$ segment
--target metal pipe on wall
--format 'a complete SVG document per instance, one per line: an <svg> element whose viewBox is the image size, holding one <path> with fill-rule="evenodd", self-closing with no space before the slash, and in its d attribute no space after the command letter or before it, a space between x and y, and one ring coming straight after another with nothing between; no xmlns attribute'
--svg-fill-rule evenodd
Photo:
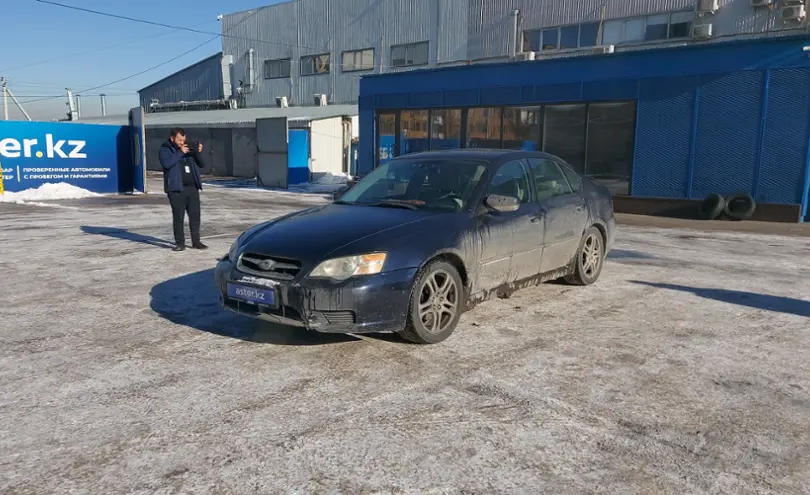
<svg viewBox="0 0 810 495"><path fill-rule="evenodd" d="M79 120L82 116L81 97L80 95L75 95L76 109L76 113Z"/></svg>
<svg viewBox="0 0 810 495"><path fill-rule="evenodd" d="M510 45L510 51L509 53L511 61L515 59L516 55L518 40L518 23L520 11L519 9L514 9L511 14L513 18L512 41Z"/></svg>

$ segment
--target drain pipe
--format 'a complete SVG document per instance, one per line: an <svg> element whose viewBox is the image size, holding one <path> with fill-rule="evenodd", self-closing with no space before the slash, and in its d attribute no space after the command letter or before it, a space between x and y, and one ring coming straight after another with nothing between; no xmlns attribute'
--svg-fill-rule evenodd
<svg viewBox="0 0 810 495"><path fill-rule="evenodd" d="M512 41L510 45L510 50L509 57L510 55L510 60L514 61L516 57L517 46L518 40L518 22L520 11L519 9L514 9L511 14L513 18Z"/></svg>

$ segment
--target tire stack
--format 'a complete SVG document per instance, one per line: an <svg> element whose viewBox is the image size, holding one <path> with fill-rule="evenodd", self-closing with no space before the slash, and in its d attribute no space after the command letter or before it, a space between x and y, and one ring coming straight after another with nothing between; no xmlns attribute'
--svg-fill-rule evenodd
<svg viewBox="0 0 810 495"><path fill-rule="evenodd" d="M709 194L699 207L698 218L705 220L715 220L721 218L737 221L747 220L752 217L756 208L756 203L754 199L750 194L744 193L737 193L726 197L716 194Z"/></svg>

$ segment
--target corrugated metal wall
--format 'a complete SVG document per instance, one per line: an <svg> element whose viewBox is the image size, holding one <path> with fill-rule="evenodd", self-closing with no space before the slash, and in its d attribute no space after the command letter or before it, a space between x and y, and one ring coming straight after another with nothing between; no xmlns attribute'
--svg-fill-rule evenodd
<svg viewBox="0 0 810 495"><path fill-rule="evenodd" d="M147 109L152 99L157 99L161 103L173 103L183 101L194 101L215 100L223 97L223 82L221 66L221 55L217 54L201 61L150 86L139 91L139 98L142 106Z"/></svg>
<svg viewBox="0 0 810 495"><path fill-rule="evenodd" d="M618 53L608 56L596 56L491 66L477 65L364 79L360 97L361 152L359 170L366 174L374 165L374 113L390 109L492 106L530 106L542 103L635 99L638 103L631 194L637 196L701 199L710 193L725 194L748 192L760 203L808 204L808 134L810 119L810 61L802 48L808 43L805 36L697 45L688 47Z"/></svg>
<svg viewBox="0 0 810 495"><path fill-rule="evenodd" d="M605 19L623 18L653 13L693 9L697 0L364 0L297 0L228 15L222 19L223 52L234 56L233 82L247 81L247 52L254 48L255 80L246 94L244 104L248 106L273 106L276 97L286 96L293 105L312 105L314 94L327 94L331 103L353 103L357 101L359 79L362 74L411 70L390 68L390 49L392 45L430 40L430 66L457 63L472 59L506 56L513 40L511 10L520 9L520 31L597 20L604 14ZM762 32L787 27L771 9L754 9L748 0L720 0L720 11L706 19L714 24L714 36ZM343 72L340 66L343 51L375 48L375 70L362 72ZM332 66L329 74L300 76L300 56L330 53ZM263 78L263 61L289 57L292 61L291 78L267 80Z"/></svg>

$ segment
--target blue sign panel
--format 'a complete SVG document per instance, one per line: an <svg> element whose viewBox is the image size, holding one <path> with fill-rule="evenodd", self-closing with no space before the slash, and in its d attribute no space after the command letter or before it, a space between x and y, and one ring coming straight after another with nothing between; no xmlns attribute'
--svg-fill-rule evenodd
<svg viewBox="0 0 810 495"><path fill-rule="evenodd" d="M310 130L289 130L288 135L288 185L300 184L309 182L310 178L309 160L310 154L310 145L309 141L310 135Z"/></svg>
<svg viewBox="0 0 810 495"><path fill-rule="evenodd" d="M67 183L97 193L117 193L129 188L119 185L119 177L123 174L129 175L131 167L131 144L129 126L98 125L68 123L0 121L0 162L5 190L14 192L38 187L47 183Z"/></svg>

